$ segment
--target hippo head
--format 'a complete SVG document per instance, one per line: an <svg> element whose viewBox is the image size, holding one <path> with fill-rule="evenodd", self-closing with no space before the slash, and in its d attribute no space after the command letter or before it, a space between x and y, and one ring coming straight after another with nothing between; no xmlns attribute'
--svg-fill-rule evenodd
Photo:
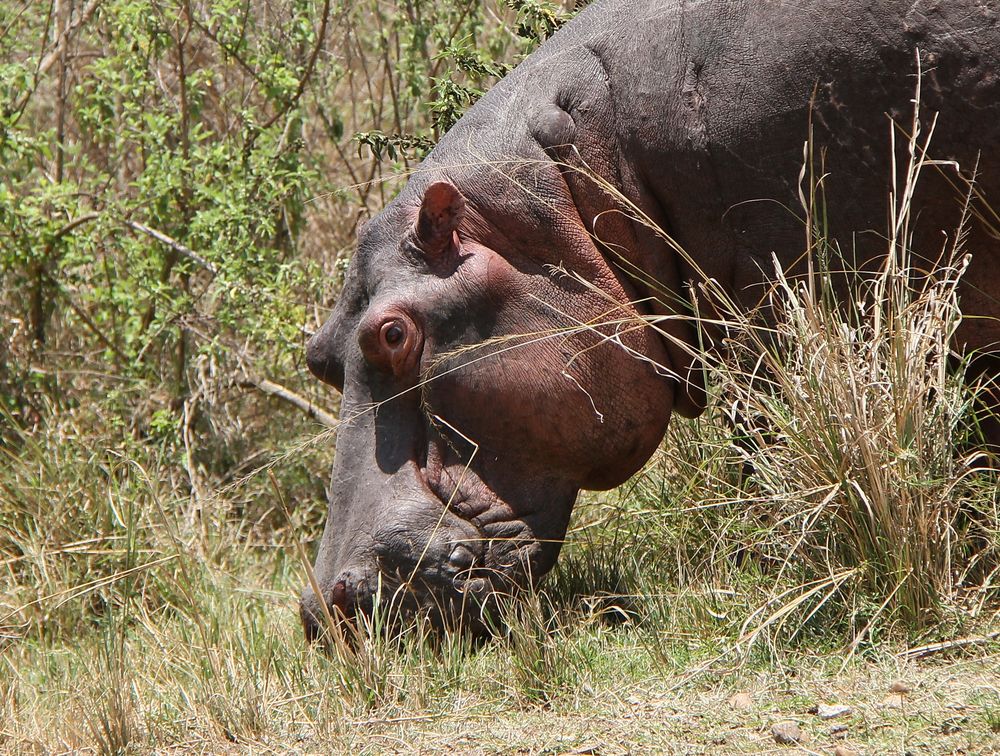
<svg viewBox="0 0 1000 756"><path fill-rule="evenodd" d="M300 610L308 638L317 637L325 615L348 618L370 612L377 601L391 602L407 611L426 611L436 624L477 628L489 596L529 585L551 569L560 550L578 489L605 489L623 483L652 454L663 435L673 403L675 381L668 377L670 361L660 333L644 324L636 291L607 263L573 211L572 201L539 203L535 191L463 185L416 176L401 194L362 229L335 312L307 344L309 370L343 393L327 519L315 567L316 587L304 589ZM468 199L489 194L490 204Z"/></svg>

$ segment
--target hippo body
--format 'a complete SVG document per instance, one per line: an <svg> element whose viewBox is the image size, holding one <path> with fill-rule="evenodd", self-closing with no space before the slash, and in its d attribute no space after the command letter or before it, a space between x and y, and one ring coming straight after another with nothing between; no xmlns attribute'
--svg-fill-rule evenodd
<svg viewBox="0 0 1000 756"><path fill-rule="evenodd" d="M317 635L324 606L348 617L392 596L405 608L422 607L439 619L474 618L488 593L534 582L554 565L578 489L615 487L632 475L657 448L673 410L694 417L704 408L705 392L693 347L712 339L686 316L667 320L656 329L634 325L642 319L687 313L688 289L709 276L749 308L758 303L775 256L793 273L807 246L802 170L810 127L828 234L837 240L848 267L872 265L885 253L892 170L890 131L896 129L896 159L904 164L920 55L923 132L940 111L930 150L935 158L955 160L961 168L925 169L914 203L913 248L935 259L955 233L969 176L976 170L978 193L1000 205L1000 7L986 0L857 1L853 0L618 0L589 6L492 89L443 138L398 196L363 229L334 313L307 345L309 368L344 393L328 513L315 571L321 597L307 587L300 607L308 637ZM980 197L965 249L974 255L960 294L965 314L956 345L978 353L977 370L999 375L1000 220ZM663 229L686 254L634 218L641 214Z"/></svg>

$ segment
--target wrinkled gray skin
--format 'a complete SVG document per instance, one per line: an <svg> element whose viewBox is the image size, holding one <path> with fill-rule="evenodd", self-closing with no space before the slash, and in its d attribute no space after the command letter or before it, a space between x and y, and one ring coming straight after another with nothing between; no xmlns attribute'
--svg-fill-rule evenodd
<svg viewBox="0 0 1000 756"><path fill-rule="evenodd" d="M941 110L931 154L956 159L967 177L978 163L980 190L1000 207L1000 32L997 3L966 0L868 3L854 0L738 1L637 0L593 4L488 93L444 138L395 200L363 229L335 312L307 346L309 369L344 393L328 512L314 574L332 616L370 612L379 583L383 601L397 590L406 609L426 608L437 621L475 620L486 594L535 581L554 565L578 489L614 487L636 471L657 447L672 411L695 417L704 407L704 386L684 345L699 345L694 326L679 318L658 332L607 323L652 314L683 313L688 287L701 276L651 231L611 211L617 202L579 172L559 169L559 161L589 166L678 241L699 267L749 307L757 303L773 253L791 267L807 244L798 181L811 116L817 155L824 154L824 187L830 232L860 265L882 253L889 202L890 117L906 130L911 125L916 47L922 56L924 123ZM1000 241L977 219L965 247L975 255L961 294L964 311L988 317L963 322L956 346L985 351L976 368L998 375ZM961 194L935 169L926 170L916 200L915 248L936 257L958 224ZM307 587L300 609L308 638L316 637L323 613L319 598ZM999 226L980 200L976 207Z"/></svg>

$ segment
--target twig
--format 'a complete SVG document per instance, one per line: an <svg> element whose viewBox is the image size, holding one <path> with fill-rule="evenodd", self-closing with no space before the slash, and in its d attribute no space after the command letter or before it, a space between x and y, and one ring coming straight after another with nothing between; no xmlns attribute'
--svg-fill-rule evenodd
<svg viewBox="0 0 1000 756"><path fill-rule="evenodd" d="M982 636L963 638L920 646L908 649L898 654L899 659L918 659L938 653L955 649L985 645L1000 638L1000 631L995 631Z"/></svg>
<svg viewBox="0 0 1000 756"><path fill-rule="evenodd" d="M294 107L303 94L313 71L324 42L330 14L330 0L325 0L321 14L320 27L317 34L316 43L307 62L304 72L299 81L296 91L291 98L260 127L260 131L265 131L269 128Z"/></svg>
<svg viewBox="0 0 1000 756"><path fill-rule="evenodd" d="M62 52L74 32L81 26L86 23L98 8L103 0L92 0L84 8L80 15L63 29L52 50L40 60L33 77L33 82L30 88L25 92L20 100L10 106L6 111L7 115L17 113L19 118L34 93L37 89L40 81L54 64L60 60Z"/></svg>
<svg viewBox="0 0 1000 756"><path fill-rule="evenodd" d="M266 379L259 379L249 378L239 385L246 387L253 387L269 395L279 398L303 411L311 418L328 428L336 428L339 424L339 420L331 414L316 406L313 402L283 386Z"/></svg>
<svg viewBox="0 0 1000 756"><path fill-rule="evenodd" d="M218 274L218 270L215 265L186 246L160 231L131 220L123 220L125 225L166 245L182 256L209 272L214 276Z"/></svg>
<svg viewBox="0 0 1000 756"><path fill-rule="evenodd" d="M114 352L121 361L126 363L130 360L122 351L120 347L109 339L81 306L76 303L68 290L48 271L42 271L47 281L63 296L70 307L77 315L88 329L99 339L104 346Z"/></svg>
<svg viewBox="0 0 1000 756"><path fill-rule="evenodd" d="M54 234L51 241L54 242L60 239L82 225L98 219L100 217L99 213L94 212L85 214L68 222Z"/></svg>
<svg viewBox="0 0 1000 756"><path fill-rule="evenodd" d="M43 58L35 75L39 78L44 75L58 60L71 35L81 26L87 22L100 5L103 0L91 0L76 19L67 25L60 35L54 49Z"/></svg>

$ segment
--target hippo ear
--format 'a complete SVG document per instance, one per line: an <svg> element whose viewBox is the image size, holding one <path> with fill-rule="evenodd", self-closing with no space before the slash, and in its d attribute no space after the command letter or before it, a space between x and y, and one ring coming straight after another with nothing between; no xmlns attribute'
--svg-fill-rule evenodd
<svg viewBox="0 0 1000 756"><path fill-rule="evenodd" d="M464 216L466 203L465 199L455 186L446 181L439 181L430 185L425 191L415 229L415 234L417 246L429 260L439 260L458 249L457 230Z"/></svg>

